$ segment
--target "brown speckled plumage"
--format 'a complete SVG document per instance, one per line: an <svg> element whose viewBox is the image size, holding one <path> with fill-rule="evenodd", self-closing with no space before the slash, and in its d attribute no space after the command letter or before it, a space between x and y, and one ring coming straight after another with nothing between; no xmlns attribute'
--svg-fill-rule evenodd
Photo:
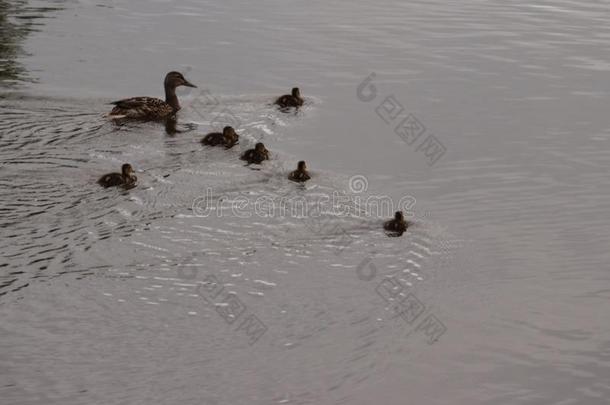
<svg viewBox="0 0 610 405"><path fill-rule="evenodd" d="M113 102L115 106L109 114L111 116L120 116L120 118L151 119L168 117L176 112L172 106L161 99L150 97L135 97Z"/></svg>
<svg viewBox="0 0 610 405"><path fill-rule="evenodd" d="M181 73L177 72L170 72L166 75L164 83L166 100L164 101L160 99L151 97L135 97L120 100L110 103L116 105L108 115L109 118L116 119L126 118L131 119L153 120L167 118L176 113L180 108L179 102L175 92L177 86L197 87L187 81Z"/></svg>

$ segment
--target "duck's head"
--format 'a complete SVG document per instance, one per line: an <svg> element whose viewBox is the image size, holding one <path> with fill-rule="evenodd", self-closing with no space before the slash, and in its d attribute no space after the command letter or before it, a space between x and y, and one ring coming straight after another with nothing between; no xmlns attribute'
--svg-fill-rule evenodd
<svg viewBox="0 0 610 405"><path fill-rule="evenodd" d="M260 142L255 145L255 150L258 152L263 153L267 151L265 145L262 143Z"/></svg>
<svg viewBox="0 0 610 405"><path fill-rule="evenodd" d="M300 171L305 171L307 169L305 161L299 161L298 163L297 170Z"/></svg>
<svg viewBox="0 0 610 405"><path fill-rule="evenodd" d="M404 217L402 211L399 211L395 212L395 217L394 217L396 221L404 221Z"/></svg>
<svg viewBox="0 0 610 405"><path fill-rule="evenodd" d="M165 78L164 84L166 88L172 88L174 89L180 86L192 87L196 88L196 86L185 79L181 73L176 71L172 71L167 74Z"/></svg>
<svg viewBox="0 0 610 405"><path fill-rule="evenodd" d="M134 170L131 165L126 163L122 165L122 175L125 177L130 177L135 174Z"/></svg>
<svg viewBox="0 0 610 405"><path fill-rule="evenodd" d="M293 88L292 89L292 96L296 98L300 98L301 97L299 88L297 87Z"/></svg>
<svg viewBox="0 0 610 405"><path fill-rule="evenodd" d="M233 127L229 126L225 126L223 129L223 136L226 138L231 139L235 137L235 135L236 135L234 130Z"/></svg>

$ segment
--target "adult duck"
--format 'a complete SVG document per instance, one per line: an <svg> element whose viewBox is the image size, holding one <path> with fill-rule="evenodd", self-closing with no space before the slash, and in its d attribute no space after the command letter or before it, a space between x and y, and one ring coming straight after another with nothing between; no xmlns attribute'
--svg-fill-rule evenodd
<svg viewBox="0 0 610 405"><path fill-rule="evenodd" d="M181 108L176 95L176 88L180 86L195 87L195 85L186 80L182 74L173 70L167 74L164 81L165 95L165 101L157 98L149 97L137 97L129 98L112 102L115 106L107 116L112 119L119 119L124 118L146 120L157 120L167 118L173 115Z"/></svg>

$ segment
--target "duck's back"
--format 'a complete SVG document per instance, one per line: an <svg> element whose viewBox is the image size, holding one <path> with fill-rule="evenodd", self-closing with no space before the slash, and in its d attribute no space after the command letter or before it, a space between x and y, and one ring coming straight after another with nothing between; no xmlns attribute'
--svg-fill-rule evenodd
<svg viewBox="0 0 610 405"><path fill-rule="evenodd" d="M205 145L213 146L222 145L224 141L223 133L215 132L214 133L210 133L203 138L202 143Z"/></svg>
<svg viewBox="0 0 610 405"><path fill-rule="evenodd" d="M395 232L405 232L407 228L407 223L404 221L399 221L395 219L390 220L385 223L384 224L384 229L388 231Z"/></svg>
<svg viewBox="0 0 610 405"><path fill-rule="evenodd" d="M300 182L304 182L310 179L310 177L307 172L299 171L300 170L296 170L292 172L291 172L289 176L289 179L293 181Z"/></svg>
<svg viewBox="0 0 610 405"><path fill-rule="evenodd" d="M151 119L164 118L174 113L173 108L166 102L160 99L152 97L135 97L116 101L111 103L115 105L109 115L112 118L128 118Z"/></svg>
<svg viewBox="0 0 610 405"><path fill-rule="evenodd" d="M124 184L124 180L122 175L119 173L111 173L103 176L98 180L98 184L99 184L104 187L111 187L120 185Z"/></svg>
<svg viewBox="0 0 610 405"><path fill-rule="evenodd" d="M246 161L251 161L253 158L255 151L254 149L250 149L243 153L240 159Z"/></svg>
<svg viewBox="0 0 610 405"><path fill-rule="evenodd" d="M303 101L302 100L291 95L283 95L276 100L275 104L285 108L286 107L297 107L302 105Z"/></svg>
<svg viewBox="0 0 610 405"><path fill-rule="evenodd" d="M264 160L268 159L268 155L259 152L254 149L253 149L246 151L241 157L241 159L246 161L249 163L261 164Z"/></svg>

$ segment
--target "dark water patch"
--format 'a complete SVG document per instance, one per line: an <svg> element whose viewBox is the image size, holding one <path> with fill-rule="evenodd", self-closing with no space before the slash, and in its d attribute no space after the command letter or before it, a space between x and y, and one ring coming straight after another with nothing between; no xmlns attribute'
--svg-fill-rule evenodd
<svg viewBox="0 0 610 405"><path fill-rule="evenodd" d="M6 1L2 0L0 3L0 85L7 87L15 87L19 82L28 81L32 81L32 77L27 73L23 64L19 62L19 58L25 55L22 45L23 42L30 33L40 30L44 24L41 20L51 17L53 12L62 10L61 2L57 1L53 2L56 6L47 6L48 2L14 1Z"/></svg>

